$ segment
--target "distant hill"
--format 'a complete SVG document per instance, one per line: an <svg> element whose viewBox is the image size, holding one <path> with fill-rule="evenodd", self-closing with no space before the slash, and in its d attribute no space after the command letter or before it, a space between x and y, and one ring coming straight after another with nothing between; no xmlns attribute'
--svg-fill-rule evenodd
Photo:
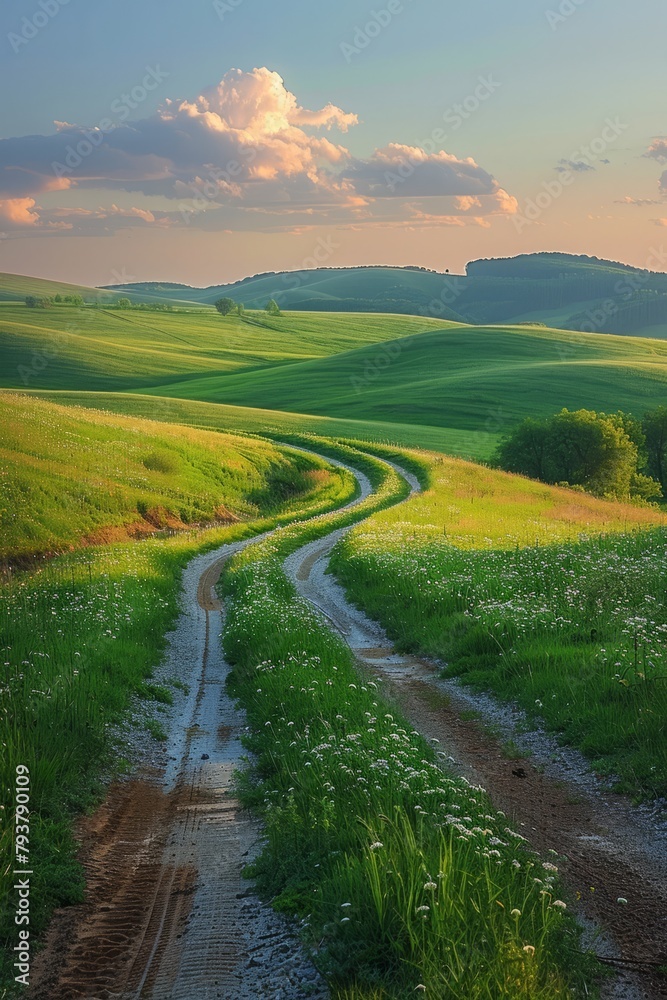
<svg viewBox="0 0 667 1000"><path fill-rule="evenodd" d="M79 294L89 304L111 305L120 298L127 297L133 304L163 302L193 309L197 300L187 297L179 297L172 292L177 289L190 289L187 285L169 285L169 294L160 294L159 290L162 286L149 283L156 290L142 292L142 284L104 288L94 287L17 274L0 272L0 302L23 302L27 296L31 295L43 298Z"/></svg>
<svg viewBox="0 0 667 1000"><path fill-rule="evenodd" d="M175 298L211 305L220 296L228 296L250 308L262 308L271 297L287 310L354 312L385 312L434 316L452 321L479 324L510 324L539 321L555 328L667 338L667 274L645 271L617 262L560 253L539 253L501 259L480 259L468 263L465 276L413 267L385 267L323 268L293 272L266 272L229 284L197 288L171 283L146 282L137 284L107 286L107 290L159 298L166 302Z"/></svg>

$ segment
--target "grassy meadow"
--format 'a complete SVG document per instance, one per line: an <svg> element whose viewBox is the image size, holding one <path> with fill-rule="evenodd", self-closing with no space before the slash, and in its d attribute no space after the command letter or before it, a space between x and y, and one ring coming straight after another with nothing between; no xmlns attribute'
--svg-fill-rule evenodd
<svg viewBox="0 0 667 1000"><path fill-rule="evenodd" d="M667 519L659 510L609 502L441 456L425 455L430 488L400 508L378 514L354 530L334 554L333 565L353 600L384 624L401 649L422 652L445 662L445 673L520 704L531 718L542 721L589 757L597 771L615 776L617 788L641 799L667 794L667 659L664 648L667 612L663 597L667 583Z"/></svg>
<svg viewBox="0 0 667 1000"><path fill-rule="evenodd" d="M592 334L579 334L536 327L466 327L449 324L447 328L407 336L380 347L364 346L326 358L252 372L241 372L224 379L214 375L146 390L157 394L249 406L260 400L265 408L341 418L354 414L355 419L441 427L462 432L501 434L525 416L547 415L564 407L597 409L618 408L638 414L663 402L667 388L667 346L666 342Z"/></svg>
<svg viewBox="0 0 667 1000"><path fill-rule="evenodd" d="M150 680L177 616L181 571L191 557L224 542L278 529L231 560L219 584L228 608L223 638L234 690L248 713L254 763L240 780L244 799L264 817L267 841L253 872L277 906L301 917L337 1000L396 1000L419 992L461 1000L552 1000L589 994L592 979L553 864L534 855L482 791L442 770L442 759L359 670L347 647L296 594L281 568L286 554L342 525L360 522L336 549L332 565L354 601L383 623L400 648L439 657L447 674L521 704L638 800L667 794L667 658L664 654L667 518L658 508L618 504L496 471L452 456L488 460L502 434L526 415L546 415L565 406L641 413L663 402L667 373L667 343L526 326L477 327L418 316L318 311L222 318L209 305L167 313L89 306L25 307L17 296L81 291L75 286L38 290L35 280L6 275L0 286L0 349L4 361L0 401L0 516L2 520L0 627L2 631L0 807L7 809L16 762L30 765L33 801L31 853L35 869L35 931L45 929L52 907L81 899L83 888L71 833L73 815L97 802L107 779L125 766L119 736L129 708L141 699L168 705L173 694ZM371 477L375 492L353 510L339 510L356 492L351 475L290 447L291 441L351 463ZM409 499L407 483L381 460L393 457L419 476L426 491ZM0 936L9 940L11 915L0 907ZM0 900L10 883L0 871Z"/></svg>
<svg viewBox="0 0 667 1000"><path fill-rule="evenodd" d="M269 318L264 312L222 317L212 307L196 312L159 313L129 309L80 307L60 305L45 309L33 309L17 303L0 303L0 349L4 362L4 387L35 389L80 389L100 391L129 391L209 376L225 376L243 371L319 358L415 333L448 326L437 319L392 316L297 314Z"/></svg>
<svg viewBox="0 0 667 1000"><path fill-rule="evenodd" d="M77 545L109 542L131 536L140 537L162 528L178 530L208 522L248 519L275 510L294 499L319 492L340 480L340 472L328 473L317 459L279 448L266 441L229 434L213 433L156 421L131 419L96 411L59 406L27 396L0 393L0 459L2 475L0 482L0 561L49 554Z"/></svg>
<svg viewBox="0 0 667 1000"><path fill-rule="evenodd" d="M143 403L111 399L110 394L154 395L160 398L212 404L240 409L234 429L261 432L290 424L303 431L425 447L486 461L501 436L526 416L548 415L564 407L598 409L620 408L639 416L663 402L667 380L667 343L663 340L570 332L537 326L468 326L426 317L355 313L292 312L272 318L258 311L223 318L210 307L196 312L157 313L128 309L59 306L32 310L16 303L0 303L0 348L4 361L4 387L52 393L104 393L106 407L140 413ZM179 412L191 423L186 406ZM205 427L207 411L199 409Z"/></svg>
<svg viewBox="0 0 667 1000"><path fill-rule="evenodd" d="M178 613L181 572L192 556L225 542L248 537L296 518L324 513L349 501L357 488L351 476L320 459L265 441L55 406L32 398L12 396L2 399L3 439L3 553L16 568L4 572L0 592L0 744L0 809L9 816L16 765L28 765L31 778L31 858L35 873L31 927L37 935L45 929L53 907L81 900L84 887L71 831L73 816L99 799L110 776L125 766L120 735L127 710L140 699L169 704L171 689L152 684L150 679ZM13 914L8 911L12 868L3 864L0 874L0 938L4 944L14 940ZM142 524L156 535L134 541L126 535L143 513ZM1 854L10 851L12 829L5 823L0 831ZM201 517L228 523L208 529L195 524ZM0 985L11 978L11 964L0 964ZM173 532L160 533L156 511ZM148 731L159 734L147 717Z"/></svg>

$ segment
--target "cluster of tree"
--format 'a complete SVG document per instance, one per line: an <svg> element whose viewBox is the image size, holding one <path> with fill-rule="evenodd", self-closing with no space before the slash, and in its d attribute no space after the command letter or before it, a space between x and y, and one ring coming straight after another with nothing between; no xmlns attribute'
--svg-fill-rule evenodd
<svg viewBox="0 0 667 1000"><path fill-rule="evenodd" d="M27 295L25 298L25 305L30 308L48 308L54 305L63 304L69 304L79 306L84 306L84 298L79 294L70 294L62 295L59 293L53 296L45 296Z"/></svg>
<svg viewBox="0 0 667 1000"><path fill-rule="evenodd" d="M214 303L215 308L225 317L233 313L242 316L245 312L245 307L243 303L238 303L230 297L222 297ZM282 314L279 306L275 299L270 299L264 308L269 315L278 316Z"/></svg>
<svg viewBox="0 0 667 1000"><path fill-rule="evenodd" d="M167 303L157 302L149 302L133 303L129 298L123 297L117 300L114 304L116 308L123 309L132 309L167 312L173 312L177 311L173 305Z"/></svg>
<svg viewBox="0 0 667 1000"><path fill-rule="evenodd" d="M546 419L527 418L505 437L497 449L495 461L501 468L549 483L579 488L599 497L640 502L655 501L667 493L667 407L662 406L645 414L642 420L621 411L609 414L582 409L572 412L566 409Z"/></svg>

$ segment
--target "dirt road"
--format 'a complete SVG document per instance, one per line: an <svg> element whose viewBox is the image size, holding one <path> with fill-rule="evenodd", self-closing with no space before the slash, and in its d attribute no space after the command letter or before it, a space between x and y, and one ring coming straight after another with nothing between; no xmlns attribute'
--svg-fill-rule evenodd
<svg viewBox="0 0 667 1000"><path fill-rule="evenodd" d="M234 797L230 779L241 761L244 718L225 693L227 670L219 640L224 612L214 590L223 563L247 542L227 546L192 561L184 573L182 612L156 680L180 680L189 692L180 694L168 720L169 736L164 752L130 780L113 785L103 806L82 824L80 834L88 887L86 903L55 914L46 947L33 968L33 1000L214 1000L295 1000L328 997L328 990L302 949L292 927L252 893L241 872L261 846L261 829ZM513 817L538 850L553 848L569 857L563 873L573 893L580 893L582 913L605 928L608 936L595 947L613 957L641 961L666 960L665 846L627 803L603 795L578 761L541 767L539 755L508 761L497 739L460 713L485 704L439 678L433 663L396 655L383 631L347 602L343 591L326 572L328 555L343 531L338 531L290 556L285 566L300 590L342 634L365 667L385 679L407 716L426 736L438 738L452 758L451 768L486 786L496 805ZM667 996L667 992L646 968L630 975L625 969L606 996L626 1000ZM362 492L357 504L372 491L367 478L357 473ZM501 711L486 699L489 718ZM619 896L629 899L626 907L615 902ZM404 472L414 491L417 481ZM545 756L554 756L547 740Z"/></svg>

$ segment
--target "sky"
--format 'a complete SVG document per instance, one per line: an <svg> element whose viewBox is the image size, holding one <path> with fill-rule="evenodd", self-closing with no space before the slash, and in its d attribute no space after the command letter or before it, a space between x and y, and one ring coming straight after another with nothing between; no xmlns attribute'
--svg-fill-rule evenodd
<svg viewBox="0 0 667 1000"><path fill-rule="evenodd" d="M547 250L593 255L665 272L667 265L667 109L665 105L667 4L656 0L515 0L501 5L497 0L338 0L334 3L294 0L6 0L0 13L0 90L5 95L0 123L0 269L92 285L156 279L208 286L268 270L367 264L415 265L461 273L470 259Z"/></svg>

